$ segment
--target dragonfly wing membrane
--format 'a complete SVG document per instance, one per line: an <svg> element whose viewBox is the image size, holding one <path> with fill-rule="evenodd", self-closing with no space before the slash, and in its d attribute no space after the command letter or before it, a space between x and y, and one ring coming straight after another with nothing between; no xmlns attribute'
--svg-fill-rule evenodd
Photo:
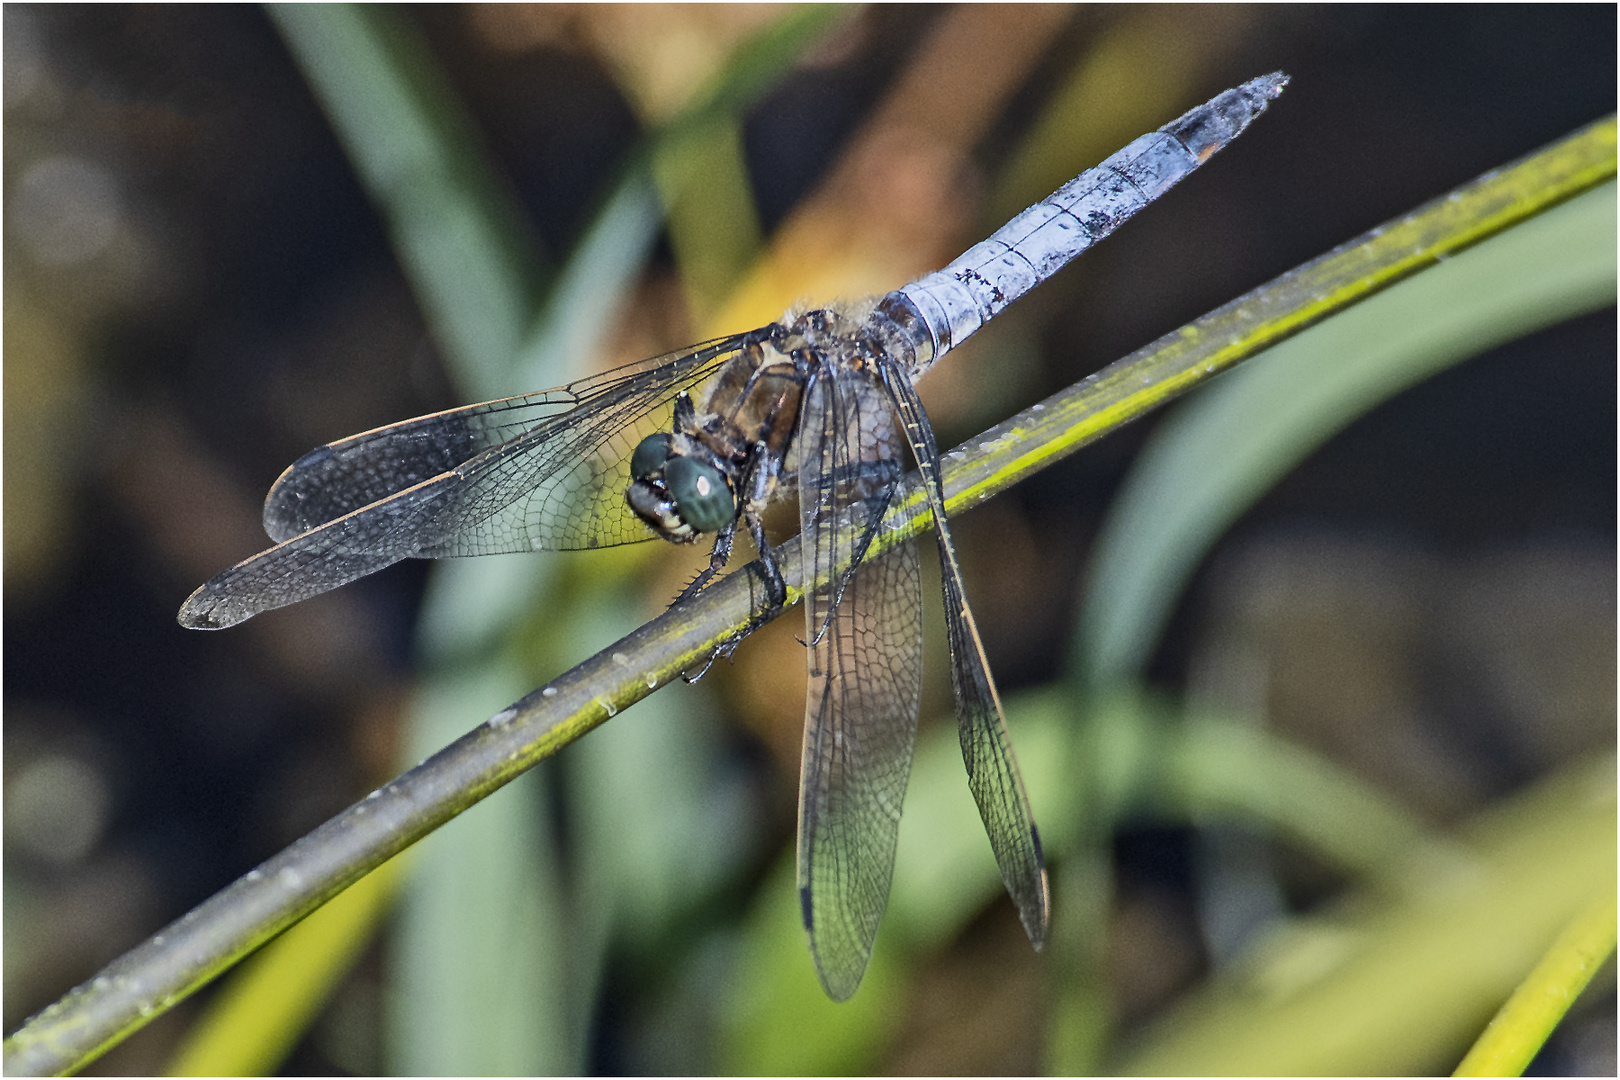
<svg viewBox="0 0 1620 1080"><path fill-rule="evenodd" d="M1035 949L1044 947L1050 920L1050 898L1042 848L1004 718L972 618L963 598L960 575L953 556L943 550L950 541L940 532L941 556L953 681L956 693L960 742L969 783L1005 886Z"/></svg>
<svg viewBox="0 0 1620 1080"><path fill-rule="evenodd" d="M410 557L435 557L610 546L648 539L653 535L624 502L630 454L640 437L669 424L674 396L704 379L736 353L739 338L728 338L598 375L558 390L436 414L358 436L311 452L283 474L266 501L266 529L283 542L217 575L189 597L178 615L182 626L211 629L230 626L260 612L305 600ZM450 466L412 483L406 483L440 465Z"/></svg>
<svg viewBox="0 0 1620 1080"><path fill-rule="evenodd" d="M610 405L594 408L586 423L550 421L519 439L492 447L457 470L465 479L457 507L458 525L441 531L442 539L419 552L424 557L468 556L538 550L574 550L618 545L651 538L655 534L632 512L625 499L632 452L642 437L669 426L673 410L667 388L634 389Z"/></svg>
<svg viewBox="0 0 1620 1080"><path fill-rule="evenodd" d="M313 597L417 554L423 538L416 515L429 514L454 501L453 471L409 489L411 499L395 498L346 515L271 548L215 576L189 596L177 616L184 627L218 630L239 623L255 614Z"/></svg>
<svg viewBox="0 0 1620 1080"><path fill-rule="evenodd" d="M875 386L853 379L820 378L811 384L800 427L801 474L799 480L810 666L801 777L798 870L802 911L821 982L833 1000L847 1000L862 980L889 894L899 821L913 753L921 684L921 585L915 541L896 546L848 573L866 550L900 475L897 461L888 452L894 441L893 421ZM857 462L855 451L864 446L871 459Z"/></svg>
<svg viewBox="0 0 1620 1080"><path fill-rule="evenodd" d="M269 491L264 508L264 527L271 539L281 542L456 468L492 446L509 441L550 417L575 407L580 400L565 389L478 404L418 418L360 434L311 450L286 469Z"/></svg>
<svg viewBox="0 0 1620 1080"><path fill-rule="evenodd" d="M935 437L908 375L893 364L881 367L884 385L913 449L935 519L953 683L957 707L961 747L972 791L1004 882L1032 944L1039 950L1045 943L1050 919L1049 887L1038 833L1013 750L1005 719L974 620L966 602L961 573L944 510L945 504Z"/></svg>
<svg viewBox="0 0 1620 1080"><path fill-rule="evenodd" d="M658 395L668 396L704 378L735 351L735 339L721 339L593 375L560 388L439 412L359 434L309 451L285 471L268 492L264 510L265 529L273 540L284 541L354 511L403 492L446 471L463 466L482 453L507 443L534 446L607 415L619 415L639 404L645 410L662 403Z"/></svg>

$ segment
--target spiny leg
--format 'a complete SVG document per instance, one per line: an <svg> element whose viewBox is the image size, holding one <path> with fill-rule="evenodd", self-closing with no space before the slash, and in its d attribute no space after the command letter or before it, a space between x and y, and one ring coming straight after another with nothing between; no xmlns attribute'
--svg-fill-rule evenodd
<svg viewBox="0 0 1620 1080"><path fill-rule="evenodd" d="M736 527L735 521L718 532L708 566L696 576L692 582L686 586L671 605L672 607L685 601L696 595L728 562L732 550Z"/></svg>

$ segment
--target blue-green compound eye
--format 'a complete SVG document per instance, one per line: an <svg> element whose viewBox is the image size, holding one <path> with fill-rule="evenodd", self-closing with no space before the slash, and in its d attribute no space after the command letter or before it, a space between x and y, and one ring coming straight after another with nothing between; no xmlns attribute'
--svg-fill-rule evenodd
<svg viewBox="0 0 1620 1080"><path fill-rule="evenodd" d="M667 433L657 433L644 438L637 446L632 456L630 468L631 478L638 481L644 479L665 465L669 458L674 437Z"/></svg>
<svg viewBox="0 0 1620 1080"><path fill-rule="evenodd" d="M665 465L666 486L686 522L699 533L717 532L731 523L735 516L735 507L731 494L718 470L687 456L670 458Z"/></svg>

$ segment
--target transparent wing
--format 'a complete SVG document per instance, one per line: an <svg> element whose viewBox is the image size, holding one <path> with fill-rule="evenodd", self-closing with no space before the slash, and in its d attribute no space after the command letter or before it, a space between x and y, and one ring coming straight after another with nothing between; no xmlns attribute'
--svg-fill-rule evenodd
<svg viewBox="0 0 1620 1080"><path fill-rule="evenodd" d="M913 753L921 682L921 587L915 543L906 543L865 564L850 578L847 573L864 552L901 476L894 423L880 388L856 372L830 371L812 381L801 411L799 484L805 581L822 580L805 598L809 672L801 782L798 870L802 912L821 982L831 999L842 1001L853 995L864 974L890 889L899 820Z"/></svg>
<svg viewBox="0 0 1620 1080"><path fill-rule="evenodd" d="M1050 914L1049 890L1040 841L1011 744L1006 722L965 594L944 508L944 497L935 438L909 377L893 364L881 365L883 383L903 424L924 481L935 520L940 553L947 632L958 715L960 741L970 785L1006 887L1017 908L1026 932L1037 950L1045 944Z"/></svg>
<svg viewBox="0 0 1620 1080"><path fill-rule="evenodd" d="M337 587L408 557L437 557L609 546L647 539L653 535L624 503L631 455L641 437L670 426L675 394L699 385L735 354L743 339L732 337L641 362L553 390L439 413L364 433L318 448L292 465L273 486L264 508L267 533L283 542L217 575L189 597L178 616L183 626L217 629Z"/></svg>

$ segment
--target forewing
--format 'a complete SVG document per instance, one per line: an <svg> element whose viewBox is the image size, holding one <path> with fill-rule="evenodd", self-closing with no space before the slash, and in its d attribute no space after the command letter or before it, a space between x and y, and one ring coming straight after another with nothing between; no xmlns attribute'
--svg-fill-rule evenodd
<svg viewBox="0 0 1620 1080"><path fill-rule="evenodd" d="M551 390L462 407L371 430L313 449L288 468L270 489L264 508L264 525L272 540L284 541L461 467L467 491L480 484L511 494L508 506L527 493L525 509L539 499L537 515L550 538L559 540L542 547L591 547L641 538L619 490L611 513L580 514L578 494L583 488L563 483L571 471L563 466L586 463L615 473L598 479L599 486L610 487L620 474L628 481L628 459L637 439L667 424L674 395L701 382L736 351L737 338L729 338L637 362ZM477 536L496 532L488 518L475 515L462 523L474 533L466 545L500 545L489 550L529 550L533 542L510 547L516 537ZM594 532L568 534L545 519L590 516ZM485 468L493 468L503 483L491 485ZM432 502L426 496L410 495L406 501ZM480 458L501 447L503 454Z"/></svg>
<svg viewBox="0 0 1620 1080"><path fill-rule="evenodd" d="M903 425L924 482L935 521L940 556L947 631L959 724L959 736L970 785L1005 884L1033 946L1040 950L1046 939L1050 914L1049 889L1039 837L1012 748L1008 730L973 617L965 599L961 575L944 510L945 503L934 436L908 376L892 364L882 366L883 381Z"/></svg>
<svg viewBox="0 0 1620 1080"><path fill-rule="evenodd" d="M741 338L730 338L622 368L554 390L435 414L352 437L308 453L279 478L266 502L266 529L284 541L216 576L189 597L178 616L183 625L200 628L226 627L261 612L307 599L407 558L609 546L646 539L653 535L625 504L631 454L641 437L670 426L674 395L700 384L737 352Z"/></svg>
<svg viewBox="0 0 1620 1080"><path fill-rule="evenodd" d="M802 410L799 440L801 517L809 671L801 781L798 868L802 912L821 982L831 999L842 1001L853 995L862 978L889 895L899 821L913 753L921 682L921 590L915 542L904 543L861 566L851 579L847 572L866 548L900 477L893 420L878 388L838 374L813 381Z"/></svg>

